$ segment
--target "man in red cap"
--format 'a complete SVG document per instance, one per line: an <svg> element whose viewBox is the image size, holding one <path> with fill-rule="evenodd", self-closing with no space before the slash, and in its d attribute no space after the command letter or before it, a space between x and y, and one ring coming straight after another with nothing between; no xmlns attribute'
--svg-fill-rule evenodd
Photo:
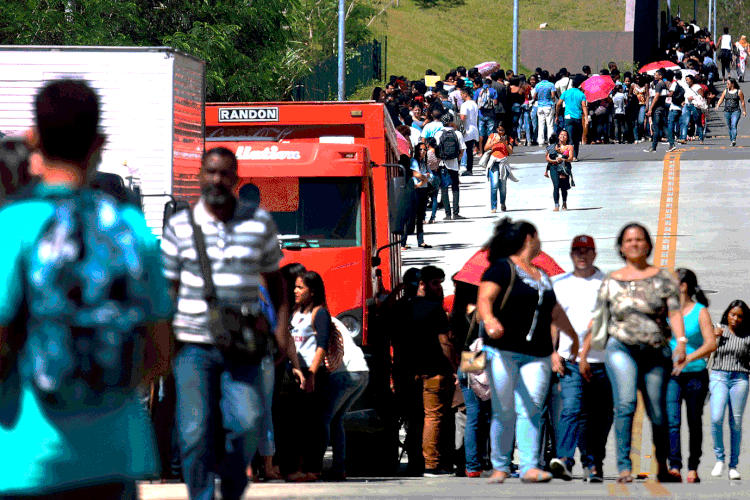
<svg viewBox="0 0 750 500"><path fill-rule="evenodd" d="M567 480L572 479L571 470L573 466L576 445L580 451L584 481L603 482L602 462L605 454L605 445L613 419L612 389L605 369L603 352L592 351L585 358L577 361L570 354L571 340L558 332L559 344L556 353L552 354L553 369L559 381L552 389L554 397L558 398L560 410L555 429L556 433L557 457L549 462L554 476ZM572 240L571 255L575 271L563 275L554 282L553 287L559 303L563 308L576 332L582 346L604 275L594 264L596 249L594 239L587 235L579 235Z"/></svg>

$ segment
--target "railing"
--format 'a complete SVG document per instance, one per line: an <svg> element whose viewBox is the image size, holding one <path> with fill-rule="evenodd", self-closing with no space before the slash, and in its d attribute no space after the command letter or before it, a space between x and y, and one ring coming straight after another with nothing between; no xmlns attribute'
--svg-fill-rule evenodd
<svg viewBox="0 0 750 500"><path fill-rule="evenodd" d="M383 46L377 39L372 42L360 45L352 51L347 53L346 70L346 90L345 95L349 95L359 87L366 84L374 79L379 80L384 76L382 64ZM298 101L316 101L335 100L338 89L338 62L336 54L324 60L313 69L312 73L300 79L295 86L292 92L292 99Z"/></svg>

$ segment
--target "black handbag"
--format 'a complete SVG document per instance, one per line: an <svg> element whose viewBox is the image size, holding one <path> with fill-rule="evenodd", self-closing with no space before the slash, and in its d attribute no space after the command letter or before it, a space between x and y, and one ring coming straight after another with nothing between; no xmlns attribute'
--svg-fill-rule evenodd
<svg viewBox="0 0 750 500"><path fill-rule="evenodd" d="M204 283L204 296L208 306L209 326L209 331L216 347L225 354L235 356L240 356L245 363L258 364L270 351L270 324L262 314L255 315L245 306L238 308L219 299L216 292L205 244L205 238L201 228L195 222L191 208L188 212L199 262Z"/></svg>

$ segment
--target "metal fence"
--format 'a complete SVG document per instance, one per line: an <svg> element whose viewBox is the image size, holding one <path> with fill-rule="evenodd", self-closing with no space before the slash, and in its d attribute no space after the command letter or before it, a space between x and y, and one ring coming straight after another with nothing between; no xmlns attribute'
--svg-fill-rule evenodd
<svg viewBox="0 0 750 500"><path fill-rule="evenodd" d="M346 90L345 95L349 95L359 87L366 84L372 80L381 80L384 74L383 59L384 46L378 40L374 40L370 43L365 43L347 52L346 73ZM315 101L336 100L338 88L338 60L336 54L324 60L313 69L312 73L300 79L297 83L292 94L294 101Z"/></svg>

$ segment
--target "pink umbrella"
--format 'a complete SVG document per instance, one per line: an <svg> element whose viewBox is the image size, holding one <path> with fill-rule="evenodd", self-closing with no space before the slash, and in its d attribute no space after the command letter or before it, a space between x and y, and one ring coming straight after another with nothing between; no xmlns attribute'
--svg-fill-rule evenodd
<svg viewBox="0 0 750 500"><path fill-rule="evenodd" d="M400 154L411 156L411 145L410 141L403 136L400 132L396 131L398 149Z"/></svg>
<svg viewBox="0 0 750 500"><path fill-rule="evenodd" d="M483 77L487 77L492 73L500 69L500 64L494 61L484 62L479 64L475 66L476 68Z"/></svg>
<svg viewBox="0 0 750 500"><path fill-rule="evenodd" d="M646 65L642 67L639 71L639 73L646 73L652 75L658 69L669 69L676 70L681 68L672 61L662 60L664 61L653 62Z"/></svg>
<svg viewBox="0 0 750 500"><path fill-rule="evenodd" d="M610 76L602 75L594 75L586 80L581 87L585 95L588 102L594 102L606 98L615 87L615 83Z"/></svg>

